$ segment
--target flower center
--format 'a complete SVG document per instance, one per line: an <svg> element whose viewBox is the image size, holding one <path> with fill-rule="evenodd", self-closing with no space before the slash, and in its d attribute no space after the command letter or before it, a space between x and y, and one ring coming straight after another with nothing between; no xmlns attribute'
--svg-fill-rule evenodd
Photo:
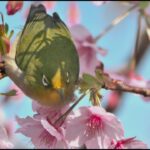
<svg viewBox="0 0 150 150"><path fill-rule="evenodd" d="M117 142L117 143L114 148L115 149L123 149L123 143L121 142Z"/></svg>
<svg viewBox="0 0 150 150"><path fill-rule="evenodd" d="M92 115L89 119L87 123L88 130L87 128L88 134L93 134L91 135L95 134L94 135L99 133L101 130L103 126L101 117L96 115Z"/></svg>
<svg viewBox="0 0 150 150"><path fill-rule="evenodd" d="M117 142L115 145L114 149L124 149L124 145L127 144L132 143L130 142L134 141L135 137L130 138L124 139L123 139ZM112 143L113 145L113 142Z"/></svg>

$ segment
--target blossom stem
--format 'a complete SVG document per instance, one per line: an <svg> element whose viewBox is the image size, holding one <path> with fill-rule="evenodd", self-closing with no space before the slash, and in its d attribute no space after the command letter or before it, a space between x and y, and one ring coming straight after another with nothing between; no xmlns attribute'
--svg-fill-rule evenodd
<svg viewBox="0 0 150 150"><path fill-rule="evenodd" d="M89 90L88 90L82 94L79 98L79 99L75 101L73 105L61 116L53 123L56 125L58 123L63 120L64 121L65 120L67 116L79 102L89 93Z"/></svg>
<svg viewBox="0 0 150 150"><path fill-rule="evenodd" d="M99 34L99 35L95 37L95 42L96 42L100 39L109 31L116 25L126 18L130 13L131 12L137 8L138 4L135 5L131 7L123 14L114 19L111 24L106 27L103 32Z"/></svg>
<svg viewBox="0 0 150 150"><path fill-rule="evenodd" d="M103 88L105 89L112 90L121 91L134 93L144 95L142 96L149 97L150 95L150 89L146 88L137 87L133 86L127 84L122 81L110 78L109 81L109 82L104 83Z"/></svg>

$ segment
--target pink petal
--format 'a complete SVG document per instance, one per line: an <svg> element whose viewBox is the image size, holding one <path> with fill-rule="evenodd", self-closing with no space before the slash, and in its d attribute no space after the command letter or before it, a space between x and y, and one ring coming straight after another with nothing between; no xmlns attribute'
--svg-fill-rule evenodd
<svg viewBox="0 0 150 150"><path fill-rule="evenodd" d="M57 140L61 140L62 139L62 135L51 125L49 123L46 119L42 119L41 122L41 123L45 130L51 134L52 136L56 137Z"/></svg>
<svg viewBox="0 0 150 150"><path fill-rule="evenodd" d="M80 25L75 25L70 28L75 44L77 50L79 55L80 65L80 75L82 75L84 73L88 73L94 75L95 75L95 68L99 65L100 61L97 58L97 53L104 55L106 54L106 51L98 47L97 46L92 36L89 32L84 26Z"/></svg>
<svg viewBox="0 0 150 150"><path fill-rule="evenodd" d="M148 149L147 145L140 141L135 139L135 137L131 137L133 138L122 139L118 141L113 140L110 146L108 146L108 149Z"/></svg>
<svg viewBox="0 0 150 150"><path fill-rule="evenodd" d="M86 126L85 124L85 120L88 119L88 115L90 115L89 112L87 112L79 108L79 110L72 113L68 116L65 123L66 123L66 138L69 143L70 146L76 148L82 146L85 142L87 140L85 136L84 135L85 130ZM79 137L80 135L80 139L76 137Z"/></svg>
<svg viewBox="0 0 150 150"><path fill-rule="evenodd" d="M80 76L84 73L88 73L94 75L95 75L95 70L96 66L98 66L100 62L98 60L96 56L96 53L93 53L93 51L87 49L87 50L85 54L86 55L83 55L79 56L80 62Z"/></svg>
<svg viewBox="0 0 150 150"><path fill-rule="evenodd" d="M102 54L100 55L105 56L107 53L107 51L99 47L96 47L98 46L94 43L90 43L86 41L81 44L86 47L90 47L92 49L96 52Z"/></svg>
<svg viewBox="0 0 150 150"><path fill-rule="evenodd" d="M123 137L124 135L124 131L120 121L118 120L114 114L107 112L103 109L101 108L100 110L99 107L91 107L89 110L94 114L101 115L101 117L103 120L105 128L105 132L111 139L115 137L115 139L119 139ZM110 123L111 121L111 125ZM112 133L113 131L113 135Z"/></svg>
<svg viewBox="0 0 150 150"><path fill-rule="evenodd" d="M126 144L126 147L129 149L148 149L148 146L144 143L138 140L135 140L130 143Z"/></svg>
<svg viewBox="0 0 150 150"><path fill-rule="evenodd" d="M104 133L101 137L97 136L94 137L86 142L86 144L85 144L88 149L99 149L97 148L102 149L107 149L108 147L109 144L110 146L110 140L106 138L108 137L105 137Z"/></svg>
<svg viewBox="0 0 150 150"><path fill-rule="evenodd" d="M21 118L20 118L16 116L16 120L19 125L22 126L27 126L31 124L36 124L36 123L31 117Z"/></svg>
<svg viewBox="0 0 150 150"><path fill-rule="evenodd" d="M44 129L40 123L40 121L37 121L31 118L32 117L28 117L24 119L22 119L17 117L17 119L16 117L17 121L21 127L22 128L20 128L15 132L20 133L21 133L28 137L30 137L32 142L35 146L37 148L49 148L50 145L47 142L47 141L49 138L52 139L50 135L48 134L46 130L44 130Z"/></svg>
<svg viewBox="0 0 150 150"><path fill-rule="evenodd" d="M90 33L84 26L80 25L75 25L71 27L70 30L72 35L75 40L79 41L83 41L88 38L93 36L90 34Z"/></svg>
<svg viewBox="0 0 150 150"><path fill-rule="evenodd" d="M52 107L44 106L35 101L32 102L32 107L33 111L37 112L34 116L35 118L40 120L42 118L40 117L45 118L49 117L47 118L52 118L54 123L54 120L58 119L61 115L65 113L69 107L68 105L62 106L64 107L60 106L56 107Z"/></svg>
<svg viewBox="0 0 150 150"><path fill-rule="evenodd" d="M19 132L31 138L33 138L33 142L35 138L39 136L43 129L41 123L40 125L40 121L35 120L32 118L31 117L23 118L16 117L16 119L17 123L22 127L18 129L17 128L16 133L20 133Z"/></svg>
<svg viewBox="0 0 150 150"><path fill-rule="evenodd" d="M53 118L50 117L51 116L51 112L54 112L51 109L44 112L44 108L48 109L50 108L43 107L40 105L36 103L35 102L33 106L35 111L39 110L38 111L40 114L35 114L32 119L31 117L21 118L16 117L16 119L20 127L16 132L19 133L21 133L30 138L33 144L36 148L61 148L58 146L61 146L63 148L68 148L67 143L64 137L65 134L64 127L60 126L54 126L48 121L50 121L54 122ZM48 119L49 116L50 118L51 120ZM61 110L58 111L61 112ZM48 113L49 111L49 115ZM38 115L38 117L36 116ZM56 113L56 110L55 111Z"/></svg>

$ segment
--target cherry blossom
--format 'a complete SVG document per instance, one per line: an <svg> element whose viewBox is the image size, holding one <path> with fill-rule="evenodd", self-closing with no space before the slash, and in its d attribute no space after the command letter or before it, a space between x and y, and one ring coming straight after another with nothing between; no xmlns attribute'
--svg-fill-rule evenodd
<svg viewBox="0 0 150 150"><path fill-rule="evenodd" d="M36 148L68 148L67 145L67 143L65 139L65 126L62 125L62 123L57 124L53 123L62 115L62 111L60 108L58 109L43 106L37 103L33 103L33 111L37 111L37 113L32 117L21 118L17 117L16 119L18 123L21 127L17 130L17 133L21 133L30 138L32 142Z"/></svg>
<svg viewBox="0 0 150 150"><path fill-rule="evenodd" d="M133 138L122 139L118 141L112 140L111 145L107 148L112 149L148 149L147 145L140 141L135 139L135 137L131 137Z"/></svg>
<svg viewBox="0 0 150 150"><path fill-rule="evenodd" d="M63 127L57 127L57 128L53 125L46 119L37 120L37 119L29 117L28 117L24 119L18 118L17 117L17 121L21 127L17 130L17 134L19 132L23 134L28 137L30 137L32 142L36 148L67 148L67 146L66 142L64 138L64 131Z"/></svg>
<svg viewBox="0 0 150 150"><path fill-rule="evenodd" d="M69 115L66 121L66 138L71 147L81 147L85 144L86 148L107 148L110 143L112 139L114 139L118 140L123 137L124 133L121 123L118 120L113 114L106 112L103 108L95 106L91 107L81 107L76 111Z"/></svg>
<svg viewBox="0 0 150 150"><path fill-rule="evenodd" d="M94 38L88 30L83 26L78 24L71 27L70 30L72 34L79 56L80 62L80 75L85 72L88 73L93 74L94 76L95 72L95 67L99 65L100 62L99 61L97 58L97 53L99 53L104 56L105 54L106 56L106 51L101 48L97 46L94 40Z"/></svg>
<svg viewBox="0 0 150 150"><path fill-rule="evenodd" d="M8 15L12 15L19 11L23 6L23 1L8 1L7 6L6 4L7 13Z"/></svg>

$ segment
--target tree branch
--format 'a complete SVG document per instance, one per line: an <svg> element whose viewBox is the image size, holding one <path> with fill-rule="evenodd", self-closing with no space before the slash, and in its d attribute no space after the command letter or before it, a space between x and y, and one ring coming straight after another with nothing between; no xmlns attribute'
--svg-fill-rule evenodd
<svg viewBox="0 0 150 150"><path fill-rule="evenodd" d="M150 89L146 88L138 87L127 84L122 81L114 79L113 79L109 77L109 81L105 82L103 88L109 90L114 90L118 91L127 92L139 94L147 97L150 97Z"/></svg>
<svg viewBox="0 0 150 150"><path fill-rule="evenodd" d="M144 56L148 50L149 44L149 40L147 34L145 29L141 34L140 37L139 46L138 44L136 57L135 60L136 58L135 70L137 70L141 62L144 57ZM119 98L120 96L118 103L118 105L117 106L112 108L108 105L106 106L106 110L109 112L113 112L117 111L117 109L121 106L122 102L122 98L124 95L125 94L121 91L117 91L118 93ZM131 72L130 64L131 66L132 60L133 59L132 57L126 66L127 67L120 70L118 70L118 72L121 76L123 74L127 76L128 78L129 74L130 70Z"/></svg>

